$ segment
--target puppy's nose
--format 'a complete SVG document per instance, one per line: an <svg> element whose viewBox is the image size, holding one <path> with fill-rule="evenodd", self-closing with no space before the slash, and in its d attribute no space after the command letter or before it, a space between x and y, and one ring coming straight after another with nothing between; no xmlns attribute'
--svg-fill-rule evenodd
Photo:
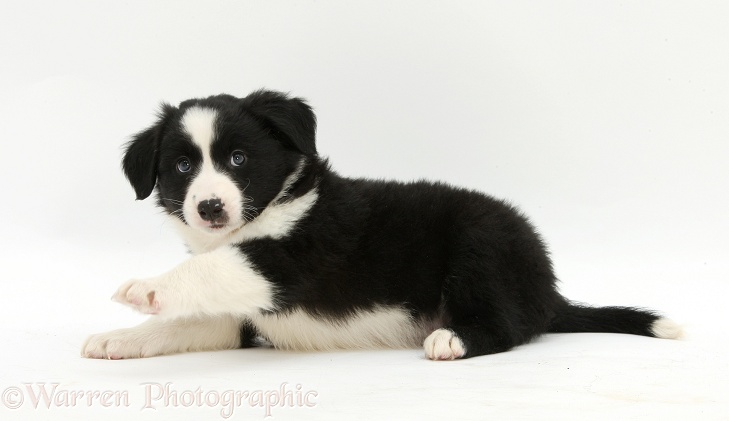
<svg viewBox="0 0 729 421"><path fill-rule="evenodd" d="M220 199L213 199L209 200L205 200L198 203L198 212L201 218L206 221L213 221L223 216L224 214L223 205Z"/></svg>

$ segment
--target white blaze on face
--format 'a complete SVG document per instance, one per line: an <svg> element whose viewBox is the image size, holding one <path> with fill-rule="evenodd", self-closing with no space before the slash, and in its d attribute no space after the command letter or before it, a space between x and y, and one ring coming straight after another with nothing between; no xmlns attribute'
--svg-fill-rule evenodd
<svg viewBox="0 0 729 421"><path fill-rule="evenodd" d="M182 128L190 137L195 145L199 147L202 153L203 160L188 189L183 206L183 212L185 220L191 227L212 233L226 233L240 226L243 222L241 212L243 200L242 195L238 187L228 175L217 170L213 164L211 156L211 146L215 139L215 124L217 117L217 112L213 109L198 107L192 107L187 110L181 121ZM227 213L228 219L223 227L213 228L210 221L203 220L198 211L198 206L202 201L218 199L222 202L223 210Z"/></svg>

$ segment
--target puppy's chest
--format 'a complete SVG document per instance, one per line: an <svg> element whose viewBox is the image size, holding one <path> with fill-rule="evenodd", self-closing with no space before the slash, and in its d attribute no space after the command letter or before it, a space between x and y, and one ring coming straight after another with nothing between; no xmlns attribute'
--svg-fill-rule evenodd
<svg viewBox="0 0 729 421"><path fill-rule="evenodd" d="M415 320L404 310L398 307L378 307L370 310L359 310L345 317L336 318L311 315L302 309L298 309L285 313L261 314L251 317L251 321L259 333L277 348L292 350L315 351L358 348L362 349L383 348L411 348L420 346L429 332L423 325Z"/></svg>

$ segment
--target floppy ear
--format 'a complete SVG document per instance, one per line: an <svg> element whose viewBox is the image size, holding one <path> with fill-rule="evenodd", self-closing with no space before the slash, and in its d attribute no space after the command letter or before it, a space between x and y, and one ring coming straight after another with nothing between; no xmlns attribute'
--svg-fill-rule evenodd
<svg viewBox="0 0 729 421"><path fill-rule="evenodd" d="M310 106L302 98L290 98L285 94L273 91L259 90L242 99L242 107L262 121L271 130L273 135L283 142L307 155L316 155L315 135L316 129L316 118Z"/></svg>
<svg viewBox="0 0 729 421"><path fill-rule="evenodd" d="M171 118L178 109L168 104L162 103L157 122L152 126L133 136L131 141L127 142L122 164L124 173L135 191L137 200L146 199L152 192L156 183L160 141Z"/></svg>

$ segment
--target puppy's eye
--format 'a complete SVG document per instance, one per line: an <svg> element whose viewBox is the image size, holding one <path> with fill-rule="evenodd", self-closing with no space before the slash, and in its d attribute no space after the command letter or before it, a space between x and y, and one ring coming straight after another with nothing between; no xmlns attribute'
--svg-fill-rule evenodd
<svg viewBox="0 0 729 421"><path fill-rule="evenodd" d="M177 166L177 168L178 172L183 173L188 173L191 169L191 165L189 159L185 157L178 159Z"/></svg>
<svg viewBox="0 0 729 421"><path fill-rule="evenodd" d="M231 165L237 167L242 166L245 161L246 158L244 154L240 151L236 151L232 153L230 161Z"/></svg>

